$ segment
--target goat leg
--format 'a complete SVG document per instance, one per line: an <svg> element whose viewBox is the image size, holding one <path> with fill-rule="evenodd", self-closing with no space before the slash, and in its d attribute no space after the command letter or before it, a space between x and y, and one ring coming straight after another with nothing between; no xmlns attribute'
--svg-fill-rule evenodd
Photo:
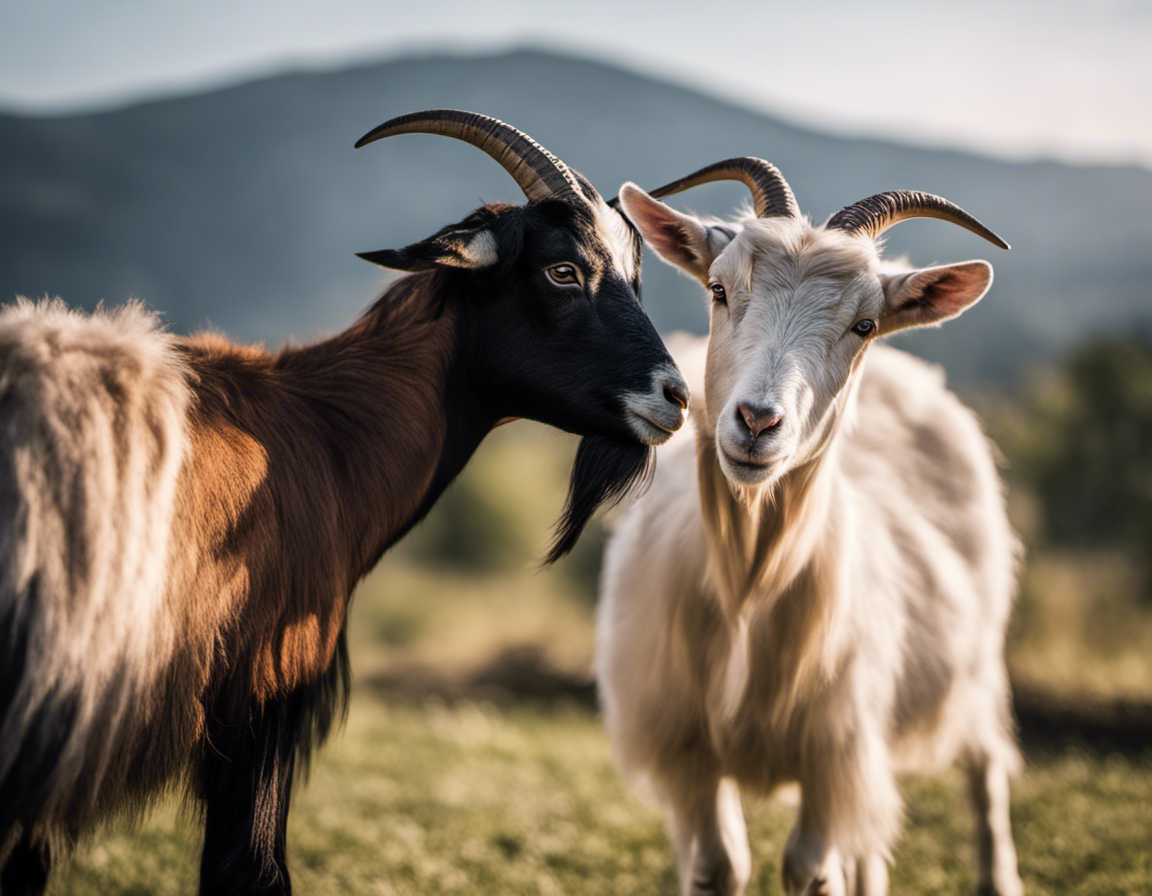
<svg viewBox="0 0 1152 896"><path fill-rule="evenodd" d="M670 793L672 833L677 849L681 893L685 896L741 896L750 878L751 863L746 830L738 788L734 781L709 775L699 777Z"/></svg>
<svg viewBox="0 0 1152 896"><path fill-rule="evenodd" d="M51 864L50 848L46 842L35 839L25 830L8 855L0 872L0 895L5 896L39 896L46 890Z"/></svg>
<svg viewBox="0 0 1152 896"><path fill-rule="evenodd" d="M977 825L976 841L979 870L978 892L983 896L1022 896L1023 890L1017 867L1017 857L1010 827L1008 771L1003 763L989 757L983 757L970 763L968 770L970 792L976 815Z"/></svg>
<svg viewBox="0 0 1152 896"><path fill-rule="evenodd" d="M272 700L253 707L249 718L241 724L226 725L216 722L209 724L209 740L204 749L202 792L206 804L204 844L201 865L200 896L290 896L291 886L286 860L286 826L296 751L294 740L289 734L291 710L288 700Z"/></svg>

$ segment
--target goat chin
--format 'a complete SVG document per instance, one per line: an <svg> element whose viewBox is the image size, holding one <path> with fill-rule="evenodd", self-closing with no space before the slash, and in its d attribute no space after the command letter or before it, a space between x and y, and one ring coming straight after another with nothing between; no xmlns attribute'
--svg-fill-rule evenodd
<svg viewBox="0 0 1152 896"><path fill-rule="evenodd" d="M641 492L651 481L655 456L652 448L637 441L612 436L594 435L584 437L579 444L573 464L565 507L555 527L556 533L552 546L545 560L546 564L554 563L571 551L589 520L601 505L613 506L632 491Z"/></svg>

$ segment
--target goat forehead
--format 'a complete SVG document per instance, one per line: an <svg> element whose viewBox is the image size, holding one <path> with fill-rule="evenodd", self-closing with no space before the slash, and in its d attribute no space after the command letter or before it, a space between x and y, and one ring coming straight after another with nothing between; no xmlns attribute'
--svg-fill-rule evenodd
<svg viewBox="0 0 1152 896"><path fill-rule="evenodd" d="M795 342L836 332L849 318L862 311L875 312L879 297L876 275L878 261L873 244L835 231L815 229L804 219L751 219L713 266L711 274L729 287L732 313L751 338L770 338Z"/></svg>
<svg viewBox="0 0 1152 896"><path fill-rule="evenodd" d="M618 275L626 282L632 282L638 274L639 260L639 237L626 222L623 217L601 200L596 206L593 229L597 241L605 250L608 262L614 266Z"/></svg>
<svg viewBox="0 0 1152 896"><path fill-rule="evenodd" d="M713 265L713 273L750 277L753 272L768 282L793 287L807 279L824 279L848 282L860 274L875 272L880 261L874 243L839 231L813 227L806 218L750 218L743 221L740 231Z"/></svg>
<svg viewBox="0 0 1152 896"><path fill-rule="evenodd" d="M751 284L743 300L746 306L742 311L750 323L756 321L781 338L791 335L797 340L807 335L819 335L830 328L836 329L872 303L866 301L869 294L862 277L847 271L844 276L793 277L778 267L764 268L758 264L753 271Z"/></svg>

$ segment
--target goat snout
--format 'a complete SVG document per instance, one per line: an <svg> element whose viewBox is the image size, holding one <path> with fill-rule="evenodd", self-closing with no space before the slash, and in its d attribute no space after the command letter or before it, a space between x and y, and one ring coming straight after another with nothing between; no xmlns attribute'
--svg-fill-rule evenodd
<svg viewBox="0 0 1152 896"><path fill-rule="evenodd" d="M689 400L689 389L683 378L675 368L659 370L654 374L649 391L628 393L624 399L625 408L629 411L629 424L634 434L643 443L653 445L663 444L681 427Z"/></svg>
<svg viewBox="0 0 1152 896"><path fill-rule="evenodd" d="M687 385L682 378L674 377L669 377L664 380L663 387L663 394L666 400L675 405L682 411L687 410L689 401L689 391Z"/></svg>
<svg viewBox="0 0 1152 896"><path fill-rule="evenodd" d="M783 419L780 414L774 407L743 402L736 408L737 424L743 423L751 437L755 439L765 432L769 432L777 428Z"/></svg>

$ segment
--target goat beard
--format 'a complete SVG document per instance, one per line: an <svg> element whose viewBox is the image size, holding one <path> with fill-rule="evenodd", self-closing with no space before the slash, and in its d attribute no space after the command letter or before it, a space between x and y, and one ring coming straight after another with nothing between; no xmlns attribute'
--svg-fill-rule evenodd
<svg viewBox="0 0 1152 896"><path fill-rule="evenodd" d="M640 442L609 436L595 435L582 438L576 453L571 473L566 504L556 526L556 533L545 563L552 564L571 551L593 514L603 505L615 506L629 493L643 491L650 481L654 467L654 450Z"/></svg>

